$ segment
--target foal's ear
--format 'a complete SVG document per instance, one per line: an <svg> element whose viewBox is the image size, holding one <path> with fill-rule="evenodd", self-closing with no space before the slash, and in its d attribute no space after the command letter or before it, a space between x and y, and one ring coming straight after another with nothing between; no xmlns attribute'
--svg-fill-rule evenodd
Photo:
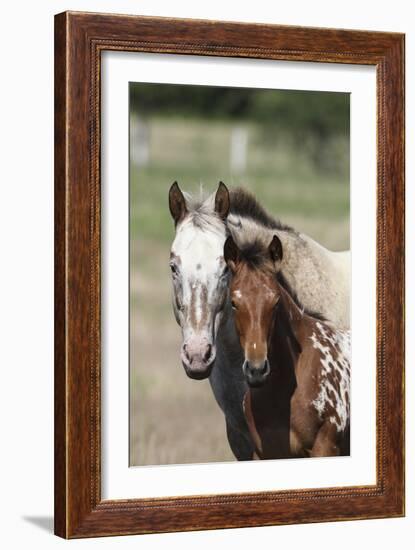
<svg viewBox="0 0 415 550"><path fill-rule="evenodd" d="M282 260L283 256L283 251L282 244L278 236L274 235L268 249L272 260L275 262L279 262Z"/></svg>
<svg viewBox="0 0 415 550"><path fill-rule="evenodd" d="M218 189L215 196L215 211L222 219L226 219L228 215L230 207L230 201L229 192L226 186L223 182L219 182Z"/></svg>
<svg viewBox="0 0 415 550"><path fill-rule="evenodd" d="M184 218L187 213L187 208L185 199L183 194L178 185L176 180L171 186L169 192L169 208L176 225Z"/></svg>
<svg viewBox="0 0 415 550"><path fill-rule="evenodd" d="M228 236L225 242L224 247L224 257L225 261L232 272L236 272L236 265L239 260L239 250L235 242L232 237L233 236Z"/></svg>

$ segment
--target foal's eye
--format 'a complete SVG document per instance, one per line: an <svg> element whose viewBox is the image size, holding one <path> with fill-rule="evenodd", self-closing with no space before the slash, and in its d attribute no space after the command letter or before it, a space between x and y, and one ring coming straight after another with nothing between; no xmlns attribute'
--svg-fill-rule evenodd
<svg viewBox="0 0 415 550"><path fill-rule="evenodd" d="M233 300L231 302L232 309L236 310L237 308L237 306Z"/></svg>

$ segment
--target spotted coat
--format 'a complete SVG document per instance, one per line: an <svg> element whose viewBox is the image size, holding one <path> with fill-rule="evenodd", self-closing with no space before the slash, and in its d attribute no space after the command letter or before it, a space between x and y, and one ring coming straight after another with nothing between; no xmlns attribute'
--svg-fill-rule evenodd
<svg viewBox="0 0 415 550"><path fill-rule="evenodd" d="M320 389L317 398L313 400L313 404L321 420L328 417L330 422L336 426L338 432L344 431L349 423L350 411L350 368L351 342L350 331L335 330L328 325L317 321L311 339L314 348L320 353L321 372L320 377Z"/></svg>

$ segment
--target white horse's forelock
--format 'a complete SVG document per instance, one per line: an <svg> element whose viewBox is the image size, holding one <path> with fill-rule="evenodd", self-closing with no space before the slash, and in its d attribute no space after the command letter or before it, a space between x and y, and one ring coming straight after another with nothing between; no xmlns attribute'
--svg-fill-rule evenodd
<svg viewBox="0 0 415 550"><path fill-rule="evenodd" d="M215 192L206 197L203 192L203 188L201 184L199 197L194 196L187 192L182 193L185 197L188 214L184 219L182 223L183 225L188 224L206 231L212 230L216 233L223 234L226 230L223 220L215 213ZM180 231L180 225L177 230Z"/></svg>

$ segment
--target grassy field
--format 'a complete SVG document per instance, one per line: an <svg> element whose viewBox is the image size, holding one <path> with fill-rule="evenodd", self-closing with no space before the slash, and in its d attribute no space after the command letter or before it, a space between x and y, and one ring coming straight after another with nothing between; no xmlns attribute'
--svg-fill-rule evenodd
<svg viewBox="0 0 415 550"><path fill-rule="evenodd" d="M272 214L334 251L349 248L349 204L348 145L345 141L333 142L327 154L337 161L338 167L325 174L318 171L308 155L298 147L294 150L282 137L264 141L258 128L253 125L246 126L249 138L246 171L242 174L233 174L229 167L231 126L230 122L181 121L169 118L150 120L150 156L145 166L131 165L130 178L131 294L130 427L130 465L141 465L201 462L234 460L226 439L223 415L214 400L208 381L193 381L186 377L179 356L181 336L171 309L171 284L168 264L170 247L174 236L174 229L168 208L168 188L176 179L184 190L198 193L201 185L209 193L216 189L218 181L223 180L229 187L242 185L251 190ZM131 148L140 146L132 140Z"/></svg>

